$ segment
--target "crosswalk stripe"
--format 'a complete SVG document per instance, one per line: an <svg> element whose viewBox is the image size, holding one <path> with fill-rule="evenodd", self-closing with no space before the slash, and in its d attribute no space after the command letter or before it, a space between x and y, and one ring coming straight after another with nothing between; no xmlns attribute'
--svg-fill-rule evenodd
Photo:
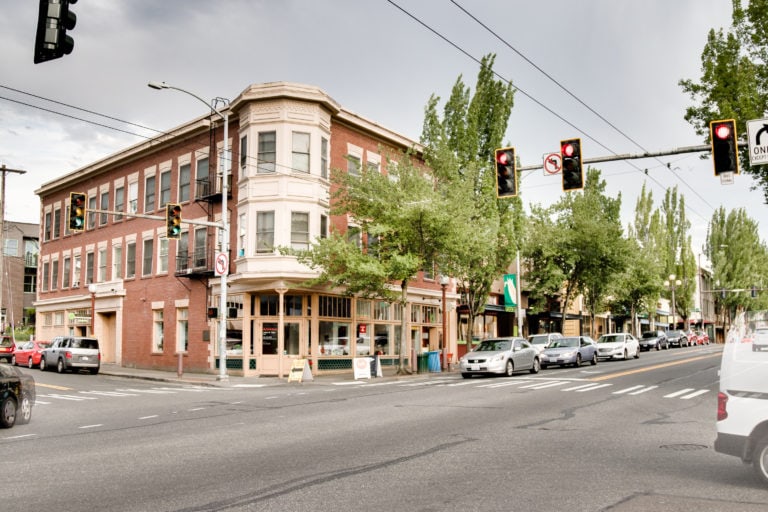
<svg viewBox="0 0 768 512"><path fill-rule="evenodd" d="M603 387L602 385L595 383L589 383L587 384L583 384L576 386L563 389L560 391L579 391L579 392L583 390L586 391L593 389L597 389L599 387Z"/></svg>
<svg viewBox="0 0 768 512"><path fill-rule="evenodd" d="M559 386L564 384L567 382L563 381L553 381L555 382L550 382L542 384L540 383L531 384L531 385L522 386L522 388L537 389L542 389L546 388Z"/></svg>
<svg viewBox="0 0 768 512"><path fill-rule="evenodd" d="M645 388L631 393L629 394L631 395L638 395L658 388L658 386L649 386Z"/></svg>
<svg viewBox="0 0 768 512"><path fill-rule="evenodd" d="M699 390L693 393L683 396L680 397L681 399L686 400L702 395L708 392L710 390L703 389L705 390Z"/></svg>
<svg viewBox="0 0 768 512"><path fill-rule="evenodd" d="M637 390L644 387L643 385L638 385L628 388L613 392L613 394L622 394L627 393L631 391Z"/></svg>
<svg viewBox="0 0 768 512"><path fill-rule="evenodd" d="M675 398L681 395L694 391L694 389L692 388L688 388L666 395L664 395L664 398Z"/></svg>
<svg viewBox="0 0 768 512"><path fill-rule="evenodd" d="M482 388L496 388L503 387L512 386L530 383L530 380L517 380L513 381L503 381L505 382L487 384L476 386Z"/></svg>
<svg viewBox="0 0 768 512"><path fill-rule="evenodd" d="M113 391L81 391L78 393L89 395L108 396L115 396L113 397L122 396L140 396L135 393L129 393Z"/></svg>
<svg viewBox="0 0 768 512"><path fill-rule="evenodd" d="M583 392L592 391L601 388L611 386L613 385L609 383L605 383L603 384L598 384L594 386L586 388L576 390L576 392Z"/></svg>
<svg viewBox="0 0 768 512"><path fill-rule="evenodd" d="M45 394L40 396L48 398L52 398L65 400L78 401L91 400L95 400L98 398L86 396L71 395L59 394Z"/></svg>

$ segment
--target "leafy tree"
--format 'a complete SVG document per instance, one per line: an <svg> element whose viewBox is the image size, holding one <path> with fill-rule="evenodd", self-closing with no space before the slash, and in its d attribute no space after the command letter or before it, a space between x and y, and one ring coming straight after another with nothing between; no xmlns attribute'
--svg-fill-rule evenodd
<svg viewBox="0 0 768 512"><path fill-rule="evenodd" d="M670 275L675 275L675 280L681 280L681 285L675 285L675 302L674 306L675 314L681 316L685 323L692 309L693 295L696 289L696 261L690 246L691 240L689 233L690 223L685 216L685 196L678 195L677 186L666 191L665 196L660 208L663 225L661 246L663 250L663 274L659 276L661 281L669 280ZM672 282L665 290L666 296L672 299Z"/></svg>
<svg viewBox="0 0 768 512"><path fill-rule="evenodd" d="M523 228L523 208L519 198L499 200L496 196L494 150L500 147L513 104L513 87L495 79L492 68L495 56L489 55L483 58L473 95L460 76L456 81L441 117L438 112L439 97L433 95L427 104L421 141L424 146L425 161L435 174L440 193L446 198L453 219L446 250L439 256L438 263L441 271L454 277L465 299L469 318L464 339L471 343L474 321L483 313L493 282L508 270L515 256Z"/></svg>
<svg viewBox="0 0 768 512"><path fill-rule="evenodd" d="M702 65L702 75L699 82L688 79L679 82L684 91L690 95L694 104L686 110L685 119L693 125L696 133L709 138L709 122L713 120L733 118L737 120L738 131L746 133L746 121L763 117L768 108L768 33L765 29L768 24L768 0L749 0L747 8L742 8L742 0L733 0L732 24L729 31L711 29L701 57ZM740 163L743 170L752 175L763 192L765 201L768 202L768 166L762 165L750 168L747 148L742 148Z"/></svg>

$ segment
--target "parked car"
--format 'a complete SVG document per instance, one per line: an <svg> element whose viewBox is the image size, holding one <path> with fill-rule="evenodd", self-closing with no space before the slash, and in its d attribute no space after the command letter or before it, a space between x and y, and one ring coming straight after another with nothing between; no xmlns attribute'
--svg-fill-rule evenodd
<svg viewBox="0 0 768 512"><path fill-rule="evenodd" d="M752 351L755 352L766 350L768 350L768 328L757 328L754 332L752 340Z"/></svg>
<svg viewBox="0 0 768 512"><path fill-rule="evenodd" d="M669 349L669 342L665 333L659 330L655 330L653 331L646 331L641 334L641 338L639 340L639 344L640 350L649 350L653 349L657 350L664 349Z"/></svg>
<svg viewBox="0 0 768 512"><path fill-rule="evenodd" d="M690 329L687 331L685 331L685 333L688 338L688 345L693 346L697 345L698 336L697 336L696 332Z"/></svg>
<svg viewBox="0 0 768 512"><path fill-rule="evenodd" d="M0 361L11 362L15 348L15 344L11 338L3 335L0 339Z"/></svg>
<svg viewBox="0 0 768 512"><path fill-rule="evenodd" d="M544 349L548 347L553 340L559 339L563 337L562 333L554 332L549 333L545 333L539 334L529 335L527 339L530 344L535 347L540 354Z"/></svg>
<svg viewBox="0 0 768 512"><path fill-rule="evenodd" d="M549 345L541 354L541 368L543 369L550 365L556 365L563 366L571 364L576 367L580 366L583 362L589 362L593 365L597 365L597 347L595 342L590 336L568 336L553 340Z"/></svg>
<svg viewBox="0 0 768 512"><path fill-rule="evenodd" d="M50 341L29 341L17 346L13 354L12 364L26 366L31 369L40 364L42 350L50 346Z"/></svg>
<svg viewBox="0 0 768 512"><path fill-rule="evenodd" d="M0 427L9 428L17 424L26 424L31 420L32 408L36 399L35 381L32 376L22 373L19 369L7 364L0 363Z"/></svg>
<svg viewBox="0 0 768 512"><path fill-rule="evenodd" d="M639 342L634 336L628 333L614 333L601 335L597 341L598 349L598 358L610 359L617 358L626 360L631 356L637 359L640 355Z"/></svg>
<svg viewBox="0 0 768 512"><path fill-rule="evenodd" d="M768 402L765 398L768 394L768 359L761 354L755 354L741 343L728 341L723 348L719 378L719 388L717 404L717 435L713 446L716 452L738 457L744 463L751 464L755 475L764 485L768 485ZM735 319L726 339L735 340L741 338L750 325L765 318L766 311L756 311L738 315ZM757 327L753 342L759 338L765 339L768 335L768 328Z"/></svg>
<svg viewBox="0 0 768 512"><path fill-rule="evenodd" d="M503 374L510 376L517 371L527 370L534 374L539 372L540 368L539 352L526 339L515 337L507 337L505 338L495 338L484 340L470 352L461 357L459 362L462 377L467 378L477 374Z"/></svg>
<svg viewBox="0 0 768 512"><path fill-rule="evenodd" d="M689 345L688 337L683 331L679 330L668 330L666 333L670 346L674 346L681 347Z"/></svg>
<svg viewBox="0 0 768 512"><path fill-rule="evenodd" d="M99 344L97 338L66 336L59 336L52 339L51 346L41 351L40 370L44 371L50 367L55 367L60 374L70 370L88 369L91 374L98 374L100 367L100 356Z"/></svg>
<svg viewBox="0 0 768 512"><path fill-rule="evenodd" d="M696 331L697 339L697 344L700 345L707 345L710 343L710 339L708 333L705 331L698 330L700 331Z"/></svg>

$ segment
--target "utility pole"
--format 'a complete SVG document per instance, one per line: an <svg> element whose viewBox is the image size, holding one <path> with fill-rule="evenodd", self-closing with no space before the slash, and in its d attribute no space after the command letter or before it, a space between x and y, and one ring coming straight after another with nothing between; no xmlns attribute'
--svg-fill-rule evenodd
<svg viewBox="0 0 768 512"><path fill-rule="evenodd" d="M20 174L25 174L27 171L16 169L8 169L4 163L0 169L0 251L0 315L2 315L3 303L3 280L5 272L4 249L4 235L5 231L4 226L5 214L4 216L6 202L5 199L6 195L5 191L6 185L6 173L10 172ZM3 329L6 325L2 325Z"/></svg>

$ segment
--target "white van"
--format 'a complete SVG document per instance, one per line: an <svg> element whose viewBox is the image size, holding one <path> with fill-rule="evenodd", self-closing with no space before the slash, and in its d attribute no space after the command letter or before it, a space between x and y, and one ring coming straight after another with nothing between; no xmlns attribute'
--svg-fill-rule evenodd
<svg viewBox="0 0 768 512"><path fill-rule="evenodd" d="M768 311L742 313L737 319L727 337L722 356L720 374L720 389L718 395L717 418L717 436L713 447L717 452L739 457L745 464L752 464L756 476L768 485L768 352L754 351L753 344L756 332L768 327Z"/></svg>

